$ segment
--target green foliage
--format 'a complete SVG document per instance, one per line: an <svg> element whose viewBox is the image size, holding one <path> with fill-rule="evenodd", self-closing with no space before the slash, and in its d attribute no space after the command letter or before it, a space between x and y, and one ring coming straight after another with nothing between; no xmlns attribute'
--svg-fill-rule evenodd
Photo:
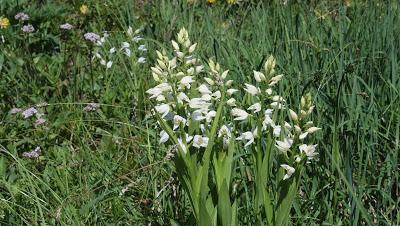
<svg viewBox="0 0 400 226"><path fill-rule="evenodd" d="M34 1L26 0L12 1L2 0L0 4L0 14L10 18L11 27L0 31L0 224L9 225L33 224L64 225L114 225L118 224L139 225L194 225L193 218L187 206L191 205L185 184L181 184L174 173L172 161L165 160L166 148L158 143L155 122L150 116L150 104L144 91L153 86L149 69L156 59L153 49L170 48L170 41L181 27L186 27L191 35L199 42L197 48L201 57L213 56L220 64L229 69L237 84L251 81L252 69L259 69L267 56L272 53L277 59L277 68L287 76L279 88L288 99L290 106L297 106L302 95L308 92L313 94L316 110L312 119L325 130L314 139L318 143L319 161L305 166L307 173L299 182L299 190L288 190L294 200L293 208L288 211L285 199L280 202L285 214L274 218L291 225L400 225L399 201L399 96L400 18L398 1L352 1L349 7L339 1L311 1L304 3L289 0L287 5L253 0L254 4L233 6L201 4L189 5L184 1ZM251 196L257 174L247 163L256 157L240 149L234 156L235 163L221 161L218 167L227 171L231 166L236 175L226 176L226 181L231 180L232 192L238 198L231 204L240 225L256 225L255 204L268 216L272 215L272 207L279 199L268 193L256 198ZM89 31L110 31L112 46L127 40L125 32L128 27L138 28L143 25L142 35L149 51L146 65L136 64L136 59L121 58L115 66L108 71L95 60L90 71L89 46L82 36ZM13 107L27 108L42 102L50 103L42 109L47 121L44 126L36 127L34 119L25 120L19 115L8 114ZM211 202L227 203L228 196L221 195L219 201L209 199L208 203L198 203L206 208L200 210L205 219L215 219L216 212L228 210L228 206L215 209ZM23 35L19 22L13 16L20 11L28 13L37 32ZM42 155L37 159L26 159L21 154L41 145ZM76 28L64 36L59 26L67 21ZM83 111L89 102L101 103L96 112ZM225 194L230 185L219 177L220 193ZM89 14L83 16L78 9L83 2L89 6ZM224 214L220 221L234 223L235 219Z"/></svg>

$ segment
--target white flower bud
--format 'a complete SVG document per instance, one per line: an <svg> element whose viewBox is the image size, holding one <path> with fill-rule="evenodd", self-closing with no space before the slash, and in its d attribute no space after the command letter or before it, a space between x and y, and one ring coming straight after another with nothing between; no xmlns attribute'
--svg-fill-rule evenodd
<svg viewBox="0 0 400 226"><path fill-rule="evenodd" d="M235 89L231 88L232 89L228 89L227 92L228 95L231 96L236 92L239 90Z"/></svg>
<svg viewBox="0 0 400 226"><path fill-rule="evenodd" d="M226 80L225 86L230 87L232 86L233 82L233 80L228 80L227 82Z"/></svg>
<svg viewBox="0 0 400 226"><path fill-rule="evenodd" d="M311 134L317 131L321 130L321 128L315 127L309 127L311 128L307 129L307 131L310 135Z"/></svg>
<svg viewBox="0 0 400 226"><path fill-rule="evenodd" d="M289 109L290 118L294 121L297 122L298 120L298 116L293 110Z"/></svg>
<svg viewBox="0 0 400 226"><path fill-rule="evenodd" d="M221 77L223 80L227 77L229 70L224 71L221 75Z"/></svg>
<svg viewBox="0 0 400 226"><path fill-rule="evenodd" d="M294 126L296 133L301 133L302 132L301 128L297 125Z"/></svg>
<svg viewBox="0 0 400 226"><path fill-rule="evenodd" d="M210 78L206 77L204 79L208 84L212 86L213 85L216 83Z"/></svg>
<svg viewBox="0 0 400 226"><path fill-rule="evenodd" d="M171 41L173 48L177 51L179 51L180 50L179 46L178 42L177 44L174 40Z"/></svg>
<svg viewBox="0 0 400 226"><path fill-rule="evenodd" d="M261 72L255 71L253 71L254 77L257 82L265 81L266 79L265 75Z"/></svg>
<svg viewBox="0 0 400 226"><path fill-rule="evenodd" d="M183 52L177 51L176 54L177 57L181 59L185 56Z"/></svg>
<svg viewBox="0 0 400 226"><path fill-rule="evenodd" d="M196 42L195 44L194 44L190 46L188 51L190 52L188 53L191 53L195 51L197 44Z"/></svg>
<svg viewBox="0 0 400 226"><path fill-rule="evenodd" d="M158 64L163 70L167 70L167 68L166 64L162 61L158 59L157 60Z"/></svg>
<svg viewBox="0 0 400 226"><path fill-rule="evenodd" d="M231 98L227 101L227 105L232 107L236 106L235 102L237 101L233 98Z"/></svg>

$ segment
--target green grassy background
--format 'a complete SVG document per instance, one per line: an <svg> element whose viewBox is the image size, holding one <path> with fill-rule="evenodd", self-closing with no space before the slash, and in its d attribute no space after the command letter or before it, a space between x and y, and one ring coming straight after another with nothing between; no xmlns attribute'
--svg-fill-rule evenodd
<svg viewBox="0 0 400 226"><path fill-rule="evenodd" d="M12 18L18 11L26 11L31 17L30 22L38 29L33 36L23 36L13 19L11 28L0 30L6 41L0 45L0 223L4 225L152 225L168 225L171 218L184 225L191 224L188 202L175 176L170 162L164 159L167 148L159 145L155 121L149 116L149 103L144 91L152 85L149 67L154 63L156 49L170 49L170 41L183 25L188 29L191 39L197 43L200 56L205 60L212 56L225 69L230 69L236 83L251 82L252 70L259 68L265 57L272 53L276 58L278 70L286 76L279 88L292 106L297 106L301 95L310 91L313 95L316 107L313 119L324 129L317 138L320 160L309 165L291 215L291 225L400 225L399 148L400 75L399 71L400 45L400 4L396 1L353 1L350 7L338 2L315 2L299 3L290 0L287 5L277 2L266 2L229 6L221 3L211 6L201 2L191 6L182 1L85 1L91 12L87 15L79 15L80 1L19 1L1 0L0 14ZM86 31L109 31L115 41L124 42L123 32L129 25L135 28L143 26L142 35L148 49L146 64L141 65L129 60L121 60L121 64L106 71L97 64L90 64L89 47L82 37ZM240 203L239 218L242 225L252 225L251 204L248 200L251 178L243 167L237 166ZM43 127L33 127L31 123L8 113L12 107L27 107L44 101L50 104L45 109L47 124ZM38 159L26 159L20 154L38 145L42 147L43 155ZM65 21L78 26L65 38L57 27ZM98 111L91 113L82 111L88 102L97 102L102 105Z"/></svg>

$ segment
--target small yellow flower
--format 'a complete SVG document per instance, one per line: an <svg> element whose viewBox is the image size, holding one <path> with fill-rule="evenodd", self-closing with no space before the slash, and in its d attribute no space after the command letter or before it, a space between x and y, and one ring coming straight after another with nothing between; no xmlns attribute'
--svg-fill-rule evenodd
<svg viewBox="0 0 400 226"><path fill-rule="evenodd" d="M216 3L216 0L208 0L206 1L210 4L212 4Z"/></svg>
<svg viewBox="0 0 400 226"><path fill-rule="evenodd" d="M80 6L80 12L83 14L87 14L89 11L89 9L87 5L83 4Z"/></svg>
<svg viewBox="0 0 400 226"><path fill-rule="evenodd" d="M8 28L6 27L10 26L10 23L8 18L1 16L0 19L0 28L3 29Z"/></svg>

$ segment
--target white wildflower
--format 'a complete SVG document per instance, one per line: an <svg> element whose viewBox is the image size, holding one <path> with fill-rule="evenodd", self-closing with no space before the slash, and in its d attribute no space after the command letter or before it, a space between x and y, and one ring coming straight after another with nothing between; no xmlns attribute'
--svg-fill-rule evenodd
<svg viewBox="0 0 400 226"><path fill-rule="evenodd" d="M191 100L189 98L185 93L181 92L177 95L177 99L179 103L183 103L183 101L188 102Z"/></svg>
<svg viewBox="0 0 400 226"><path fill-rule="evenodd" d="M147 49L145 45L140 45L138 48L139 51L146 52L147 50Z"/></svg>
<svg viewBox="0 0 400 226"><path fill-rule="evenodd" d="M293 143L293 139L287 138L286 138L282 141L276 141L275 147L280 151L284 153L286 153L291 147Z"/></svg>
<svg viewBox="0 0 400 226"><path fill-rule="evenodd" d="M244 110L238 108L234 108L234 110L233 108L231 112L232 116L236 117L233 119L235 120L246 120L248 116L248 113Z"/></svg>
<svg viewBox="0 0 400 226"><path fill-rule="evenodd" d="M281 164L280 166L286 170L286 174L284 175L283 180L289 179L292 175L293 174L295 173L295 168L292 167L286 164Z"/></svg>
<svg viewBox="0 0 400 226"><path fill-rule="evenodd" d="M261 72L255 71L253 71L254 77L257 82L265 81L266 79L265 75Z"/></svg>
<svg viewBox="0 0 400 226"><path fill-rule="evenodd" d="M186 123L186 119L178 115L175 115L173 119L174 127L173 125L173 130L177 129L180 125L185 125Z"/></svg>
<svg viewBox="0 0 400 226"><path fill-rule="evenodd" d="M244 147L246 147L252 144L253 142L254 144L254 136L253 132L249 131L247 132L242 133L239 137L236 138L236 140L244 140L248 141L245 145Z"/></svg>
<svg viewBox="0 0 400 226"><path fill-rule="evenodd" d="M239 90L231 88L227 90L227 94L230 96L231 96L236 92Z"/></svg>
<svg viewBox="0 0 400 226"><path fill-rule="evenodd" d="M253 111L253 113L257 113L257 112L261 111L261 105L260 103L256 103L252 105L246 110Z"/></svg>
<svg viewBox="0 0 400 226"><path fill-rule="evenodd" d="M163 116L161 117L163 118L168 114L170 110L170 106L167 104L163 104L155 106L156 111Z"/></svg>
<svg viewBox="0 0 400 226"><path fill-rule="evenodd" d="M206 148L208 144L209 138L204 136L196 135L193 138L193 146L197 148L201 148L202 147Z"/></svg>
<svg viewBox="0 0 400 226"><path fill-rule="evenodd" d="M227 105L233 107L237 106L236 105L235 102L236 104L236 100L233 98L229 98L231 99L227 100Z"/></svg>
<svg viewBox="0 0 400 226"><path fill-rule="evenodd" d="M260 93L260 89L252 85L245 83L246 88L244 89L245 91L253 96L254 96Z"/></svg>
<svg viewBox="0 0 400 226"><path fill-rule="evenodd" d="M186 76L184 77L180 80L181 87L185 87L189 89L190 89L191 86L189 85L194 82L193 77L194 76Z"/></svg>
<svg viewBox="0 0 400 226"><path fill-rule="evenodd" d="M296 122L298 121L298 116L293 110L289 109L289 114L291 119Z"/></svg>
<svg viewBox="0 0 400 226"><path fill-rule="evenodd" d="M314 145L309 145L303 144L299 146L299 148L300 152L305 154L308 158L310 160L312 159L317 155L319 154L316 152L315 152L317 145L318 144Z"/></svg>
<svg viewBox="0 0 400 226"><path fill-rule="evenodd" d="M309 133L307 132L305 132L301 134L300 133L299 138L300 140L304 140L307 136Z"/></svg>
<svg viewBox="0 0 400 226"><path fill-rule="evenodd" d="M280 125L276 125L272 124L273 130L273 134L275 137L279 137L281 132L281 126Z"/></svg>
<svg viewBox="0 0 400 226"><path fill-rule="evenodd" d="M311 128L307 129L307 131L310 135L311 134L317 131L321 130L321 128L315 127L309 127Z"/></svg>
<svg viewBox="0 0 400 226"><path fill-rule="evenodd" d="M146 62L146 58L144 57L139 57L137 62L141 64L147 63Z"/></svg>
<svg viewBox="0 0 400 226"><path fill-rule="evenodd" d="M199 86L198 89L201 94L211 94L212 93L205 84L203 84Z"/></svg>
<svg viewBox="0 0 400 226"><path fill-rule="evenodd" d="M108 61L106 65L107 70L108 69L112 67L113 62L112 61Z"/></svg>
<svg viewBox="0 0 400 226"><path fill-rule="evenodd" d="M169 136L163 129L160 133L160 139L159 143L162 144L160 143L165 143L167 140L168 142Z"/></svg>
<svg viewBox="0 0 400 226"><path fill-rule="evenodd" d="M212 104L207 102L204 99L200 98L194 98L189 101L189 106L194 109L208 109L208 107Z"/></svg>

